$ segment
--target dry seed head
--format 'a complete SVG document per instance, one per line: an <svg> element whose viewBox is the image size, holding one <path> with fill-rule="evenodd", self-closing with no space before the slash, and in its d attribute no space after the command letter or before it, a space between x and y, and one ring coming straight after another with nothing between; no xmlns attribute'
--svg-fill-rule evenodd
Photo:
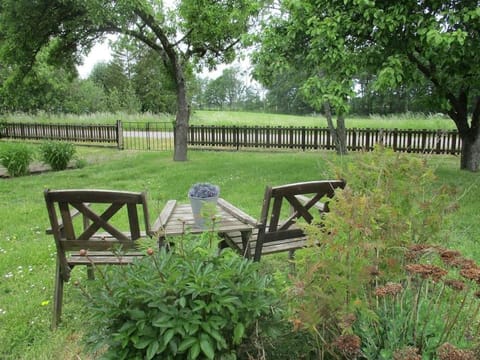
<svg viewBox="0 0 480 360"><path fill-rule="evenodd" d="M333 346L344 356L348 359L354 359L360 354L361 348L361 339L356 335L350 334L345 335L341 335L333 342Z"/></svg>

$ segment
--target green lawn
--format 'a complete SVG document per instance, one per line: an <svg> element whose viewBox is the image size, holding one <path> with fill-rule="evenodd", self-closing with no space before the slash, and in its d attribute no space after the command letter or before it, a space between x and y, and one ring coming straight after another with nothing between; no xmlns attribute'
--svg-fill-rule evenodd
<svg viewBox="0 0 480 360"><path fill-rule="evenodd" d="M303 153L287 152L270 153L264 152L212 152L190 151L188 162L173 162L171 152L142 153L83 147L79 149L81 157L89 160L89 164L83 168L55 173L51 172L25 177L0 180L0 212L1 216L0 239L0 359L84 359L88 358L82 351L80 340L83 311L78 300L79 294L68 284L65 292L63 324L57 332L53 333L49 330L51 316L55 255L55 248L51 237L44 234L48 221L43 196L43 189L78 188L93 188L137 191L148 190L151 214L158 213L167 199L187 200L187 189L195 182L206 181L221 185L221 195L253 216L258 219L265 184L273 185L334 177L327 162L353 161L363 154L352 154L340 159L332 152L307 152ZM433 187L446 183L458 186L460 209L453 215L451 235L444 241L480 261L480 228L480 179L479 174L458 171L458 158L447 156L432 157L431 161L436 167L439 178ZM73 279L83 277L85 272L77 268L73 273Z"/></svg>

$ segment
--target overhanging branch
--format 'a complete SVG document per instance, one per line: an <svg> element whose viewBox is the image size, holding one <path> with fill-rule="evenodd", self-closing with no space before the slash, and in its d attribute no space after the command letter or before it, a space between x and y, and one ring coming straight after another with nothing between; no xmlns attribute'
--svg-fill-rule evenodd
<svg viewBox="0 0 480 360"><path fill-rule="evenodd" d="M450 91L444 88L434 74L435 70L434 68L430 68L424 64L411 52L407 52L407 56L410 61L414 64L425 77L433 83L436 88L445 94L445 96L453 108L447 112L455 123L460 133L465 134L469 129L467 120L465 116L465 111L462 106L463 102L458 98ZM466 95L462 91L461 96Z"/></svg>

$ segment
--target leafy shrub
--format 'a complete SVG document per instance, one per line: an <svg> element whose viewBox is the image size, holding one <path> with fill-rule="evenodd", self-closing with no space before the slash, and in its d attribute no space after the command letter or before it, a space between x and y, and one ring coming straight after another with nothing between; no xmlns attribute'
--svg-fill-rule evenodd
<svg viewBox="0 0 480 360"><path fill-rule="evenodd" d="M450 306L448 299L433 291L433 283L429 285L421 284L405 271L409 263L404 254L413 246L424 246L430 249L435 243L444 242L448 237L447 227L448 214L456 209L455 190L447 187L435 186L435 178L433 170L423 158L402 154L396 154L387 149L378 148L372 153L364 154L362 159L337 170L339 178L346 178L348 185L344 191L337 191L335 198L330 202L330 212L317 224L306 226L306 231L311 239L322 243L322 247L313 247L298 255L297 272L288 291L288 298L292 322L298 329L311 329L318 337L324 351L334 358L354 359L367 352L374 358L392 358L394 351L413 344L420 354L432 354L441 343L431 343L427 349L425 336L419 336L422 331L432 339L432 328L440 331L436 340L447 341L457 345L465 345L451 330L440 335L445 329L434 322L428 302L438 301L438 320ZM375 292L380 285L397 284L404 290L401 303L388 305L386 313L383 302ZM416 320L429 317L433 321L424 323L425 329L421 330L413 326L410 332L403 328L406 334L391 344L396 335L395 324L405 327L411 315L416 314ZM457 329L463 329L465 315L454 320L461 323ZM382 327L383 318L387 324L389 317L392 322L388 327ZM425 298L421 307L418 299L420 292ZM468 302L474 294L470 290ZM389 353L384 357L379 355Z"/></svg>
<svg viewBox="0 0 480 360"><path fill-rule="evenodd" d="M55 171L63 170L67 168L68 164L73 157L76 151L74 145L70 143L65 142L53 141L44 142L40 147L41 158L43 162L49 165Z"/></svg>
<svg viewBox="0 0 480 360"><path fill-rule="evenodd" d="M32 149L28 146L24 144L8 144L0 150L0 162L2 166L6 168L10 176L14 177L21 176L25 175L29 173L29 166L32 161L34 157L34 153Z"/></svg>
<svg viewBox="0 0 480 360"><path fill-rule="evenodd" d="M270 318L276 303L276 292L271 278L258 274L257 264L243 258L229 249L218 254L218 243L204 235L199 238L189 238L176 242L170 251L162 250L145 258L130 266L99 269L101 275L96 286L80 287L88 299L87 304L91 318L91 323L87 332L89 341L96 348L106 348L104 359L236 359L242 345L263 322L258 320Z"/></svg>

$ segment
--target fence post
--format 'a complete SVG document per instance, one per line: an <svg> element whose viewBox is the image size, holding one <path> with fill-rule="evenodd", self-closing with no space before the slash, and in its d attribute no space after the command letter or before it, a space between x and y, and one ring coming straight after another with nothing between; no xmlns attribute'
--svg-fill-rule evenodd
<svg viewBox="0 0 480 360"><path fill-rule="evenodd" d="M116 130L117 144L117 148L120 150L124 150L123 131L122 121L121 120L117 120L116 123Z"/></svg>
<svg viewBox="0 0 480 360"><path fill-rule="evenodd" d="M237 151L239 151L240 144L239 137L239 129L237 125L234 125L234 129L233 127L234 133L234 139L235 143L234 146L235 146Z"/></svg>
<svg viewBox="0 0 480 360"><path fill-rule="evenodd" d="M301 142L302 142L301 146L303 151L307 150L306 149L306 128L307 127L303 126L301 128Z"/></svg>
<svg viewBox="0 0 480 360"><path fill-rule="evenodd" d="M442 148L441 143L442 145L443 131L441 130L436 130L436 145L435 150L436 154L441 154L442 152Z"/></svg>
<svg viewBox="0 0 480 360"><path fill-rule="evenodd" d="M0 122L0 139L4 138L2 137L7 137L8 131L7 123L5 122L4 124L1 120Z"/></svg>

